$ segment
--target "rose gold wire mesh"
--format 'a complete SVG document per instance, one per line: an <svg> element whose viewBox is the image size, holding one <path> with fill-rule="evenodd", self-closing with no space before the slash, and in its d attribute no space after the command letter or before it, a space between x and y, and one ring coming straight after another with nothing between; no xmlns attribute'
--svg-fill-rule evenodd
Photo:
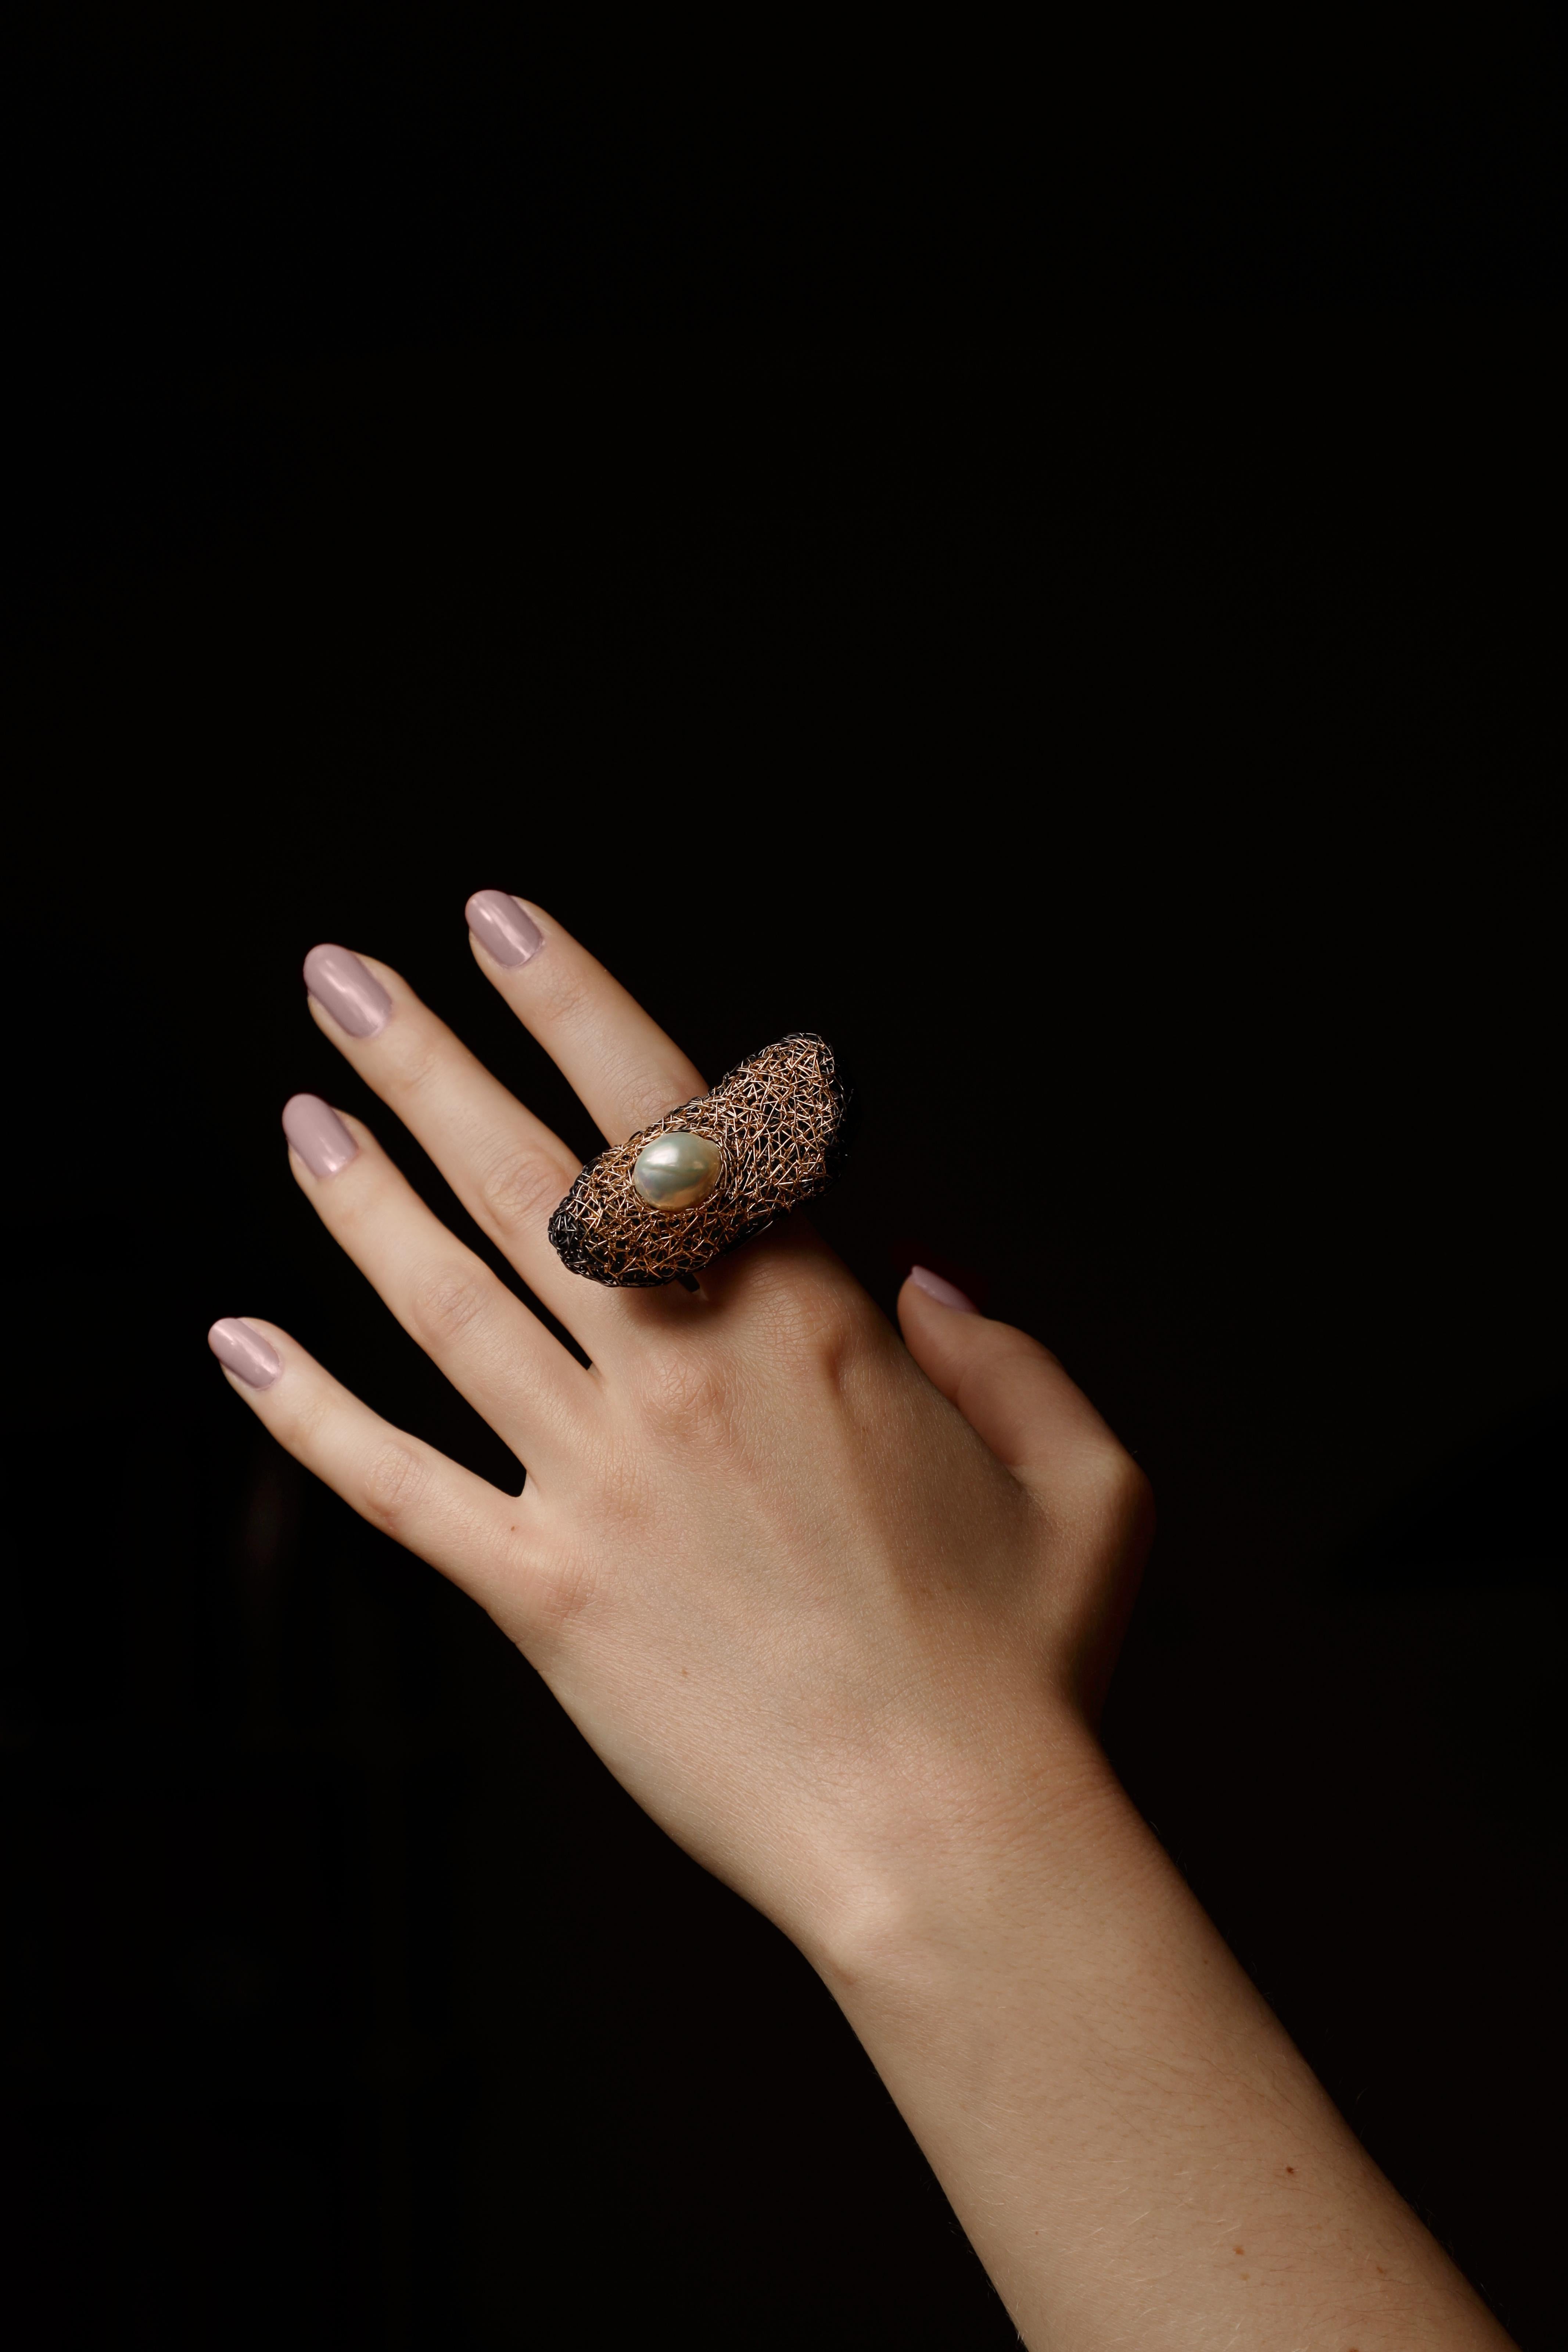
<svg viewBox="0 0 1568 2352"><path fill-rule="evenodd" d="M823 1191L837 1173L843 1154L849 1096L828 1044L814 1033L795 1033L742 1062L707 1095L678 1108L629 1140L605 1152L584 1168L551 1220L549 1238L569 1270L610 1286L656 1286L697 1271L797 1204ZM722 1161L716 1187L705 1200L686 1209L661 1212L644 1202L632 1182L633 1165L648 1141L673 1130L691 1132L719 1143Z"/></svg>

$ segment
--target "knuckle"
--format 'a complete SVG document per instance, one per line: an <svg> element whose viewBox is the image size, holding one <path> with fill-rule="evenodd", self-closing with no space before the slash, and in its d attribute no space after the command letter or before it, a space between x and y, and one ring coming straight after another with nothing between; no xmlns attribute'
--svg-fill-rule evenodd
<svg viewBox="0 0 1568 2352"><path fill-rule="evenodd" d="M625 1443L622 1433L603 1429L588 1448L585 1464L591 1473L585 1484L593 1497L592 1523L605 1542L620 1543L647 1517L657 1471L650 1451L640 1444Z"/></svg>
<svg viewBox="0 0 1568 2352"><path fill-rule="evenodd" d="M652 1124L693 1097L689 1076L637 1063L622 1065L612 1073L612 1089L635 1129Z"/></svg>
<svg viewBox="0 0 1568 2352"><path fill-rule="evenodd" d="M561 1637L589 1611L598 1581L596 1554L584 1545L553 1550L548 1559L533 1564L527 1580L526 1614L531 1638L536 1643L546 1644Z"/></svg>
<svg viewBox="0 0 1568 2352"><path fill-rule="evenodd" d="M279 1433L281 1441L292 1454L312 1465L318 1450L318 1439L331 1417L332 1406L330 1392L312 1383L298 1394L287 1423Z"/></svg>
<svg viewBox="0 0 1568 2352"><path fill-rule="evenodd" d="M390 1094L402 1097L416 1096L431 1082L443 1061L440 1040L423 1022L395 1022L384 1034L386 1042L378 1082Z"/></svg>
<svg viewBox="0 0 1568 2352"><path fill-rule="evenodd" d="M1120 1533L1131 1534L1152 1524L1153 1498L1152 1484L1142 1468L1121 1444L1112 1441L1107 1445L1094 1465L1094 1487L1097 1502L1108 1523Z"/></svg>
<svg viewBox="0 0 1568 2352"><path fill-rule="evenodd" d="M589 974L573 969L570 962L541 957L539 979L533 997L538 1014L553 1025L574 1031L596 1018L602 999Z"/></svg>
<svg viewBox="0 0 1568 2352"><path fill-rule="evenodd" d="M361 1506L365 1517L390 1532L395 1532L416 1500L426 1481L426 1465L409 1447L391 1438L379 1444L365 1464L361 1481Z"/></svg>
<svg viewBox="0 0 1568 2352"><path fill-rule="evenodd" d="M565 1192L571 1180L548 1156L531 1147L509 1150L490 1162L481 1173L478 1185L481 1202L493 1225L504 1235L531 1229L547 1221Z"/></svg>
<svg viewBox="0 0 1568 2352"><path fill-rule="evenodd" d="M734 1386L727 1366L710 1351L684 1353L673 1349L658 1357L646 1370L641 1386L642 1409L646 1423L653 1433L668 1441L700 1435L729 1420Z"/></svg>
<svg viewBox="0 0 1568 2352"><path fill-rule="evenodd" d="M416 1336L430 1353L439 1353L461 1339L483 1315L488 1304L488 1285L468 1267L439 1265L426 1269L414 1283L409 1298L409 1317Z"/></svg>
<svg viewBox="0 0 1568 2352"><path fill-rule="evenodd" d="M858 1300L836 1285L802 1277L798 1268L789 1268L758 1304L770 1351L778 1360L810 1369L832 1381L842 1379L860 1354L870 1334L868 1318Z"/></svg>

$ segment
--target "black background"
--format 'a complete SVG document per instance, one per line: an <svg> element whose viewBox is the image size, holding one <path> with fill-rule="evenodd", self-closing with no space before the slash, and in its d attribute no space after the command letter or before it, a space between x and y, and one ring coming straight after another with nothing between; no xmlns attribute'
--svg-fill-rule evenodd
<svg viewBox="0 0 1568 2352"><path fill-rule="evenodd" d="M696 2344L1006 2345L1014 2336L903 2126L805 1963L637 1812L489 1624L263 1443L204 1350L218 1314L278 1319L380 1408L498 1479L517 1472L332 1251L288 1178L277 1116L289 1092L315 1089L364 1115L461 1228L438 1178L310 1027L298 967L319 939L384 957L584 1152L584 1117L470 965L462 901L493 885L538 898L604 956L710 1075L793 1025L825 1029L864 1083L863 1143L820 1222L885 1307L916 1256L1051 1343L1152 1473L1163 1523L1104 1727L1125 1782L1353 2126L1526 2347L1546 2345L1557 2303L1547 2129L1561 2049L1559 1283L1552 1255L1552 822L1562 771L1550 421L1563 404L1551 55L1527 14L1410 60L1257 59L1251 103L1194 70L1180 104L1058 74L1039 103L896 73L873 104L852 60L832 104L655 102L541 63L500 20L338 12L233 25L39 26L25 42L20 496L10 541L19 1158L16 1549L5 1624L8 2202L27 2344L615 2344L658 2325Z"/></svg>

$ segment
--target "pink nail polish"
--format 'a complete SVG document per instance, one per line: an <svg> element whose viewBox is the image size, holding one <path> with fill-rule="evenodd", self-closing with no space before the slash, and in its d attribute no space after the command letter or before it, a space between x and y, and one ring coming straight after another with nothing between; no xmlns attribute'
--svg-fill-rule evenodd
<svg viewBox="0 0 1568 2352"><path fill-rule="evenodd" d="M517 968L531 960L543 943L543 934L511 896L494 889L479 892L470 898L464 911L469 929L497 961L507 968Z"/></svg>
<svg viewBox="0 0 1568 2352"><path fill-rule="evenodd" d="M357 1155L358 1145L342 1120L327 1103L316 1097L303 1094L291 1097L283 1109L282 1123L288 1140L313 1174L321 1177L333 1176Z"/></svg>
<svg viewBox="0 0 1568 2352"><path fill-rule="evenodd" d="M268 1388L280 1375L283 1361L267 1340L239 1318L226 1318L216 1322L207 1334L209 1348L221 1363L251 1388Z"/></svg>
<svg viewBox="0 0 1568 2352"><path fill-rule="evenodd" d="M349 1034L360 1039L373 1037L385 1028L393 1006L388 993L358 959L343 948L333 945L317 945L306 958L303 970L309 992Z"/></svg>
<svg viewBox="0 0 1568 2352"><path fill-rule="evenodd" d="M954 1286L924 1267L915 1266L910 1269L909 1278L920 1288L943 1306L953 1310L973 1314L979 1311L973 1301Z"/></svg>

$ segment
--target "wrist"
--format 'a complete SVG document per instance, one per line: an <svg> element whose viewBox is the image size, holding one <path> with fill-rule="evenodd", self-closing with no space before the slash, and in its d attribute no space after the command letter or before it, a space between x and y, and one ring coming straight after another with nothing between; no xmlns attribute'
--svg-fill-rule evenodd
<svg viewBox="0 0 1568 2352"><path fill-rule="evenodd" d="M1066 1726L1033 1787L1016 1783L936 1865L890 1878L815 1961L931 2163L1023 2336L1028 2343L1297 2346L1304 2296L1337 2341L1505 2352L1509 2339L1354 2137L1131 1801L1086 1725Z"/></svg>
<svg viewBox="0 0 1568 2352"><path fill-rule="evenodd" d="M919 1774L885 1813L795 1939L841 2004L850 2011L870 2003L894 2010L938 1997L950 1979L973 1986L1005 1961L1016 1936L1024 1936L1037 1955L1040 1928L1054 1916L1065 1921L1094 1880L1110 1877L1128 1858L1129 1837L1150 1837L1085 1717L1078 1709L1055 1705L1023 1735L991 1751L983 1768L945 1759Z"/></svg>

